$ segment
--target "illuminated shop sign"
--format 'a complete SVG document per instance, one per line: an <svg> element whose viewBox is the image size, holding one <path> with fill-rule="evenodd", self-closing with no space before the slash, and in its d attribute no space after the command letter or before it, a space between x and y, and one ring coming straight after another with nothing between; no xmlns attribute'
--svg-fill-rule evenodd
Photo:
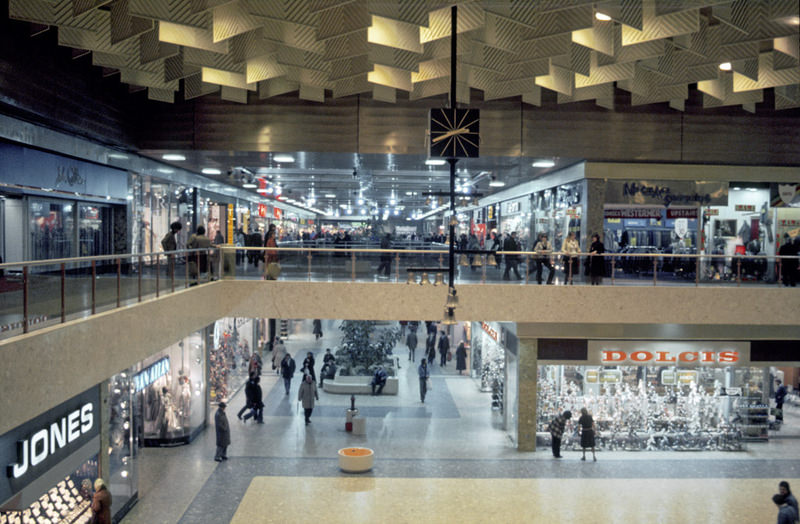
<svg viewBox="0 0 800 524"><path fill-rule="evenodd" d="M498 332L485 322L481 322L481 326L484 332L486 332L494 341L499 342L499 339Z"/></svg>
<svg viewBox="0 0 800 524"><path fill-rule="evenodd" d="M623 204L657 205L667 207L671 205L728 205L728 190L727 183L717 182L689 181L681 181L677 180L652 182L644 180L629 181L615 180L609 180L606 184L606 201L610 203Z"/></svg>
<svg viewBox="0 0 800 524"><path fill-rule="evenodd" d="M698 208L680 208L672 209L672 208L667 210L667 218L670 219L684 218L689 219L698 219Z"/></svg>
<svg viewBox="0 0 800 524"><path fill-rule="evenodd" d="M589 361L602 365L654 365L688 367L721 365L726 366L732 365L737 366L750 364L750 342L698 341L608 341L590 340L588 343ZM675 378L680 382L680 376Z"/></svg>
<svg viewBox="0 0 800 524"><path fill-rule="evenodd" d="M0 501L7 500L86 444L99 433L100 424L99 399L99 387L93 387L80 395L67 401L0 437L0 458L6 466L6 474L0 484Z"/></svg>
<svg viewBox="0 0 800 524"><path fill-rule="evenodd" d="M133 377L133 382L136 394L146 388L160 378L166 375L170 369L170 361L169 357L165 357L144 369Z"/></svg>
<svg viewBox="0 0 800 524"><path fill-rule="evenodd" d="M604 218L615 218L636 219L640 218L651 219L660 219L662 215L661 208L607 208L604 209Z"/></svg>

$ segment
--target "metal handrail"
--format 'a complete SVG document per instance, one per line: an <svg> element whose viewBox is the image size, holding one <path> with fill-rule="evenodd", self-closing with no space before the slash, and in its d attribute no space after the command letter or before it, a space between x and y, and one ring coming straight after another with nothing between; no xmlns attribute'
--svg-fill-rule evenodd
<svg viewBox="0 0 800 524"><path fill-rule="evenodd" d="M55 265L62 264L98 261L115 261L119 258L148 257L153 258L159 256L172 255L199 252L206 252L210 248L197 248L195 249L187 249L164 252L135 253L89 256L38 260L15 262L8 262L0 264L0 269L11 269L23 266L32 266ZM216 249L213 245L211 249Z"/></svg>

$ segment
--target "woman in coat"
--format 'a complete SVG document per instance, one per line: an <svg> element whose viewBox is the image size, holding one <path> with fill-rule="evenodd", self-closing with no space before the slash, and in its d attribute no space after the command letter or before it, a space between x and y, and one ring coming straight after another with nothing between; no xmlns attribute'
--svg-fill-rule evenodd
<svg viewBox="0 0 800 524"><path fill-rule="evenodd" d="M93 522L100 524L111 524L111 508L112 500L111 495L102 479L98 478L94 483L95 492L93 496L91 507L93 518Z"/></svg>
<svg viewBox="0 0 800 524"><path fill-rule="evenodd" d="M272 366L276 373L280 375L280 366L283 359L286 353L285 346L277 336L273 345Z"/></svg>
<svg viewBox="0 0 800 524"><path fill-rule="evenodd" d="M306 357L304 360L302 369L304 373L311 376L313 381L316 382L316 374L314 369L315 363L314 355L310 352L308 352Z"/></svg>
<svg viewBox="0 0 800 524"><path fill-rule="evenodd" d="M458 346L456 352L457 365L457 369L460 376L463 370L466 370L466 361L467 353L465 347L464 341L461 341Z"/></svg>
<svg viewBox="0 0 800 524"><path fill-rule="evenodd" d="M598 285L602 284L602 279L605 273L605 257L599 256L589 256L589 272L591 279L591 285ZM599 255L605 252L604 246L600 239L599 235L595 233L592 236L592 242L590 248L590 255Z"/></svg>
<svg viewBox="0 0 800 524"><path fill-rule="evenodd" d="M305 421L306 426L311 423L310 419L314 406L315 399L319 400L317 387L315 382L312 379L310 375L305 375L304 379L299 389L298 401L301 402L304 409Z"/></svg>
<svg viewBox="0 0 800 524"><path fill-rule="evenodd" d="M313 333L315 337L315 340L319 340L318 339L323 337L323 335L321 323L321 319L314 319L313 322Z"/></svg>

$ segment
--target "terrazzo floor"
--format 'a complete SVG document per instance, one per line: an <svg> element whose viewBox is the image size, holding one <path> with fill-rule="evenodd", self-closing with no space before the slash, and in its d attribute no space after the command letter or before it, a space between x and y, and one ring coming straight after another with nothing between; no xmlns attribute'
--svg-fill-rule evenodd
<svg viewBox="0 0 800 524"><path fill-rule="evenodd" d="M441 371L434 365L433 388L423 405L418 398L418 381L402 344L399 396L357 396L356 405L367 418L367 434L360 437L344 431L344 413L350 397L321 392L309 426L305 426L296 399L299 380L294 380L290 396L284 394L282 381L266 367L262 379L266 405L264 425L244 424L235 417L244 400L241 391L231 399L228 414L233 434L227 462L214 463L214 427L209 427L189 446L143 449L139 459L139 501L122 521L126 524L305 522L457 522L702 523L706 522L741 523L775 522L777 511L770 498L781 479L800 489L800 421L800 408L786 408L786 427L767 443L749 443L745 452L600 452L597 462L580 462L580 453L564 451L565 460L555 461L547 448L533 453L519 453L503 429L500 415L491 409L491 395L479 392L474 379L456 376L452 367ZM295 322L286 345L299 364L307 350L316 353L318 371L325 347L333 347L341 336L336 323L323 322L324 338L315 342L309 322ZM365 475L349 475L339 471L335 451L347 446L365 446L376 450L375 468Z"/></svg>

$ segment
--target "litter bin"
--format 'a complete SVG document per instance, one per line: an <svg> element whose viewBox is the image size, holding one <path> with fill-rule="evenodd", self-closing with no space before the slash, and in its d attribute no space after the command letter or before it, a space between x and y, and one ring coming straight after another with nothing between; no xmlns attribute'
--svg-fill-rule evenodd
<svg viewBox="0 0 800 524"><path fill-rule="evenodd" d="M352 421L352 433L355 435L366 435L366 419L363 417L354 417Z"/></svg>
<svg viewBox="0 0 800 524"><path fill-rule="evenodd" d="M346 421L345 428L347 432L351 432L353 429L353 419L358 415L358 409L346 409Z"/></svg>

